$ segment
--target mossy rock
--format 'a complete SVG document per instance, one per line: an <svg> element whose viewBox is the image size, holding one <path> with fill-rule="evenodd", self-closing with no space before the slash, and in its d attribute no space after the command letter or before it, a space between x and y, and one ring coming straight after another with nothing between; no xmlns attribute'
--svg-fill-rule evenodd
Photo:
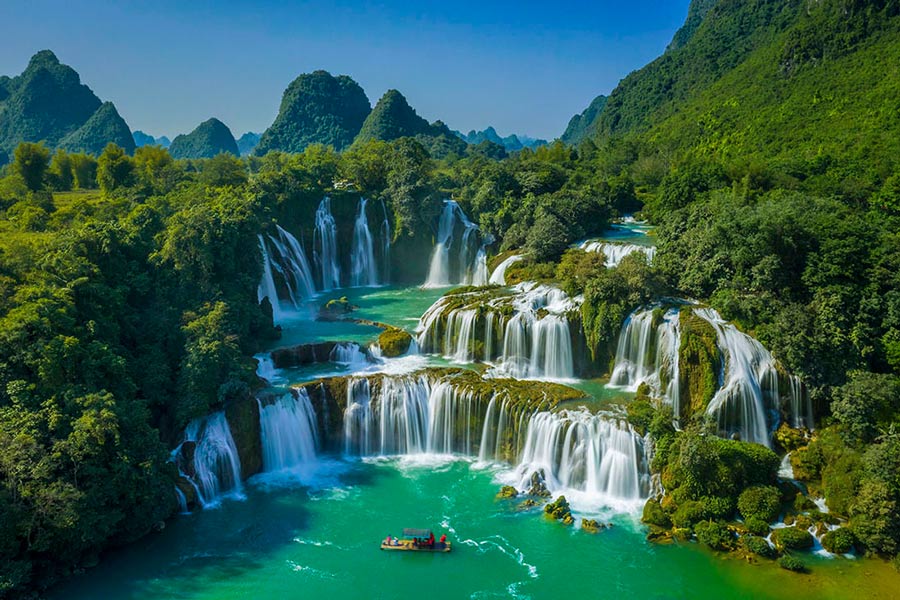
<svg viewBox="0 0 900 600"><path fill-rule="evenodd" d="M780 567L786 570L799 573L803 573L807 570L804 562L796 557L789 555L784 555L779 559L778 563Z"/></svg>
<svg viewBox="0 0 900 600"><path fill-rule="evenodd" d="M837 529L829 531L823 535L821 541L823 548L829 552L837 554L845 554L853 550L856 543L856 538L852 531L845 527L842 527Z"/></svg>
<svg viewBox="0 0 900 600"><path fill-rule="evenodd" d="M804 550L812 548L814 544L814 539L812 535L804 529L795 526L777 529L773 532L771 538L776 547L780 550Z"/></svg>
<svg viewBox="0 0 900 600"><path fill-rule="evenodd" d="M659 502L651 497L644 506L641 519L643 523L663 528L668 528L672 526L671 521Z"/></svg>
<svg viewBox="0 0 900 600"><path fill-rule="evenodd" d="M241 465L241 478L246 479L262 471L262 445L261 438L259 405L256 398L249 396L232 402L225 409L226 418L237 450Z"/></svg>
<svg viewBox="0 0 900 600"><path fill-rule="evenodd" d="M553 502L547 504L544 508L545 514L552 518L563 522L564 524L569 525L574 523L569 504L564 495L562 495Z"/></svg>
<svg viewBox="0 0 900 600"><path fill-rule="evenodd" d="M318 318L322 320L330 320L342 318L357 308L349 302L348 298L344 296L338 299L332 299L327 302L319 309Z"/></svg>
<svg viewBox="0 0 900 600"><path fill-rule="evenodd" d="M581 521L581 529L586 532L594 534L599 532L603 525L596 521L597 520L584 518Z"/></svg>
<svg viewBox="0 0 900 600"><path fill-rule="evenodd" d="M693 536L692 530L689 528L681 528L677 527L672 529L672 534L674 539L685 542L691 540Z"/></svg>
<svg viewBox="0 0 900 600"><path fill-rule="evenodd" d="M516 498L519 494L518 490L512 486L503 486L496 496L497 499L503 500Z"/></svg>
<svg viewBox="0 0 900 600"><path fill-rule="evenodd" d="M757 556L768 558L773 558L776 556L776 552L763 537L752 535L748 535L740 538L739 542L741 547L748 552Z"/></svg>
<svg viewBox="0 0 900 600"><path fill-rule="evenodd" d="M791 452L806 444L806 436L802 430L790 427L787 422L782 422L775 433L774 438L776 443L787 452Z"/></svg>
<svg viewBox="0 0 900 600"><path fill-rule="evenodd" d="M793 503L793 507L796 512L801 512L806 511L813 510L817 508L815 503L805 495L799 492L795 498Z"/></svg>
<svg viewBox="0 0 900 600"><path fill-rule="evenodd" d="M721 359L718 348L716 331L710 324L689 310L683 310L680 317L681 333L681 341L679 349L679 381L681 382L682 414L675 416L687 421L693 414L705 414L708 404L715 394L719 386L718 378L721 367Z"/></svg>
<svg viewBox="0 0 900 600"><path fill-rule="evenodd" d="M521 511L525 511L533 509L539 506L540 504L538 501L532 498L527 498L516 506L516 510Z"/></svg>
<svg viewBox="0 0 900 600"><path fill-rule="evenodd" d="M536 497L547 498L552 495L546 486L543 470L539 471L535 471L532 475L530 481L531 481L531 485L527 491L527 495Z"/></svg>
<svg viewBox="0 0 900 600"><path fill-rule="evenodd" d="M393 358L404 355L408 351L412 341L411 335L402 329L396 328L389 328L381 333L378 338L378 344L384 357Z"/></svg>

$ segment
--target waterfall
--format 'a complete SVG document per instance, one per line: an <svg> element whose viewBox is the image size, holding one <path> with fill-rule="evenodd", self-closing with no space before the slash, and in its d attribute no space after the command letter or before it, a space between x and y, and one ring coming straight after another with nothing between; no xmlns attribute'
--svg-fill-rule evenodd
<svg viewBox="0 0 900 600"><path fill-rule="evenodd" d="M771 432L768 423L773 423L772 430L778 423L778 407L779 397L778 374L774 358L759 342L723 320L717 312L708 308L694 309L695 314L709 323L716 332L719 349L723 359L722 385L709 403L707 412L716 418L721 432L726 435L737 433L741 439L770 446Z"/></svg>
<svg viewBox="0 0 900 600"><path fill-rule="evenodd" d="M444 339L444 355L454 361L459 363L474 362L475 323L477 315L477 309L469 310L454 310L447 317L447 334Z"/></svg>
<svg viewBox="0 0 900 600"><path fill-rule="evenodd" d="M470 292L442 297L429 308L420 320L417 330L417 343L422 351L428 353L440 352L447 358L456 362L497 361L489 375L522 379L572 380L575 376L573 344L568 315L579 306L581 298L571 299L560 289L525 282L514 287L503 295L492 294L485 296L480 292ZM494 339L495 325L502 336L499 356L495 356Z"/></svg>
<svg viewBox="0 0 900 600"><path fill-rule="evenodd" d="M486 248L483 244L476 254L470 277L468 284L475 286L484 286L488 285L487 252Z"/></svg>
<svg viewBox="0 0 900 600"><path fill-rule="evenodd" d="M267 354L258 354L253 357L257 360L256 376L264 380L271 385L279 379L271 354L265 353Z"/></svg>
<svg viewBox="0 0 900 600"><path fill-rule="evenodd" d="M359 344L350 342L336 343L329 356L329 361L336 363L353 367L357 366L361 367L368 364L369 360L366 353Z"/></svg>
<svg viewBox="0 0 900 600"><path fill-rule="evenodd" d="M587 252L603 253L606 258L605 265L608 268L616 268L626 256L636 253L642 253L647 256L648 262L652 262L655 256L656 248L651 246L645 246L623 243L614 243L598 241L588 241L580 244L580 249Z"/></svg>
<svg viewBox="0 0 900 600"><path fill-rule="evenodd" d="M241 490L241 468L239 456L224 412L217 412L206 417L193 420L185 430L185 441L194 443L192 467L193 473L192 480L196 485L201 506L207 507L216 505L219 497L226 492L231 492L240 496Z"/></svg>
<svg viewBox="0 0 900 600"><path fill-rule="evenodd" d="M478 227L471 222L456 202L451 200L445 200L439 221L435 247L431 258L428 276L423 287L430 288L447 287L454 284L452 280L451 251L457 222L461 225L462 229L458 259L458 276L455 280L456 283L473 283L476 278L486 280L486 249L484 255L485 265L483 269L477 264L477 253L473 258L471 251L478 233ZM476 286L484 283L474 283Z"/></svg>
<svg viewBox="0 0 900 600"><path fill-rule="evenodd" d="M374 245L371 233L369 229L366 211L367 200L361 197L358 204L357 214L354 227L351 255L351 280L350 285L354 287L369 286L378 286L377 268L374 253Z"/></svg>
<svg viewBox="0 0 900 600"><path fill-rule="evenodd" d="M609 415L594 415L586 410L556 412L541 412L532 416L529 421L520 463L516 470L519 479L518 488L524 490L530 487L531 473L543 472L548 487L552 490L574 490L610 503L639 503L648 497L650 489L650 475L644 457L643 440L625 423Z"/></svg>
<svg viewBox="0 0 900 600"><path fill-rule="evenodd" d="M500 263L495 269L491 275L489 280L489 284L494 285L506 285L505 273L509 266L510 266L516 262L523 260L523 257L519 255L512 255Z"/></svg>
<svg viewBox="0 0 900 600"><path fill-rule="evenodd" d="M313 280L312 271L306 257L305 252L297 239L281 227L276 225L277 238L269 235L269 239L279 258L271 263L284 279L289 296L296 309L300 308L303 301L309 298L315 294L315 285Z"/></svg>
<svg viewBox="0 0 900 600"><path fill-rule="evenodd" d="M341 287L341 276L338 256L337 239L337 227L331 211L330 198L326 197L320 203L315 214L314 255L319 274L320 290L330 290Z"/></svg>
<svg viewBox="0 0 900 600"><path fill-rule="evenodd" d="M258 302L262 302L263 298L268 298L272 308L273 314L273 320L276 324L282 320L282 312L272 271L272 264L264 241L262 235L257 235L262 256L263 270L263 275L260 283L258 287Z"/></svg>
<svg viewBox="0 0 900 600"><path fill-rule="evenodd" d="M181 514L185 514L189 513L187 499L184 493L178 486L174 486L176 497L177 502L179 507L179 511Z"/></svg>
<svg viewBox="0 0 900 600"><path fill-rule="evenodd" d="M384 201L382 199L381 204L383 212L383 221L381 226L382 248L382 274L381 279L384 284L390 283L391 267L390 255L391 247L391 229L388 215Z"/></svg>
<svg viewBox="0 0 900 600"><path fill-rule="evenodd" d="M285 393L272 404L265 406L260 402L260 423L263 469L267 472L281 471L314 464L316 460L317 437L315 412L305 389L299 389L296 397L291 393Z"/></svg>
<svg viewBox="0 0 900 600"><path fill-rule="evenodd" d="M680 313L678 309L670 309L662 313L660 308L637 309L626 319L619 337L613 370L610 380L609 387L625 389L634 393L642 383L648 384L654 396L663 398L672 405L676 419L680 413L679 353L680 343ZM656 316L658 310L660 317Z"/></svg>

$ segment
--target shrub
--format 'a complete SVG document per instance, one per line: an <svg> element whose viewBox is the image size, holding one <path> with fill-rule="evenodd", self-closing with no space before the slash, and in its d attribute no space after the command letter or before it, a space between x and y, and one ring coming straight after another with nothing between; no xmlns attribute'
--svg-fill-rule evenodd
<svg viewBox="0 0 900 600"><path fill-rule="evenodd" d="M781 568L794 572L805 572L806 568L805 563L801 560L790 555L785 555L779 559L778 563Z"/></svg>
<svg viewBox="0 0 900 600"><path fill-rule="evenodd" d="M827 551L838 554L844 554L851 551L856 541L856 538L850 529L842 527L828 532L822 537L822 545Z"/></svg>
<svg viewBox="0 0 900 600"><path fill-rule="evenodd" d="M745 526L749 532L757 536L767 536L770 529L769 523L757 516L749 517L745 522Z"/></svg>
<svg viewBox="0 0 900 600"><path fill-rule="evenodd" d="M692 528L697 523L705 519L706 517L705 509L701 503L696 501L687 501L680 505L672 516L672 522L678 528Z"/></svg>
<svg viewBox="0 0 900 600"><path fill-rule="evenodd" d="M662 508L659 502L654 499L649 499L643 508L642 521L647 524L665 528L671 527L672 523Z"/></svg>
<svg viewBox="0 0 900 600"><path fill-rule="evenodd" d="M714 521L702 521L697 524L694 529L695 534L699 542L715 550L725 551L730 549L733 544L733 535L725 523Z"/></svg>
<svg viewBox="0 0 900 600"><path fill-rule="evenodd" d="M756 555L768 558L774 558L776 552L763 537L759 537L755 535L742 536L740 542L744 549Z"/></svg>
<svg viewBox="0 0 900 600"><path fill-rule="evenodd" d="M780 499L781 495L778 489L772 486L756 486L745 489L740 495L738 501L738 508L742 516L746 519L750 519L755 517L769 523L773 521L777 518L781 504Z"/></svg>
<svg viewBox="0 0 900 600"><path fill-rule="evenodd" d="M814 537L807 531L798 527L777 528L772 535L772 540L778 549L795 549L799 550L812 548L814 544Z"/></svg>
<svg viewBox="0 0 900 600"><path fill-rule="evenodd" d="M713 519L729 519L733 514L735 509L735 505L732 498L725 497L705 496L700 501L703 506L706 518Z"/></svg>

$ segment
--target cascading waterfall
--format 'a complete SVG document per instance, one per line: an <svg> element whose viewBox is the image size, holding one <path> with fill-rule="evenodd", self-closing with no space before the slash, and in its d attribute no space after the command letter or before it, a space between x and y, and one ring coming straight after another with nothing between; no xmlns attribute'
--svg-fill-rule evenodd
<svg viewBox="0 0 900 600"><path fill-rule="evenodd" d="M373 239L369 229L366 211L367 200L360 197L354 228L351 256L351 276L350 285L354 287L369 286L378 286L377 266L375 260Z"/></svg>
<svg viewBox="0 0 900 600"><path fill-rule="evenodd" d="M330 198L326 197L320 202L315 215L314 252L314 259L318 269L320 290L329 290L341 287L341 276L337 243L337 227L331 211L331 203Z"/></svg>
<svg viewBox="0 0 900 600"><path fill-rule="evenodd" d="M708 308L694 309L695 314L709 323L716 330L718 346L723 358L721 386L708 405L707 412L716 418L723 435L738 433L743 440L771 446L769 423L777 427L779 390L778 385L778 374L774 357L757 341L723 320L717 312Z"/></svg>
<svg viewBox="0 0 900 600"><path fill-rule="evenodd" d="M479 292L442 297L429 308L420 320L417 338L419 348L424 352L439 352L452 361L465 363L480 360L497 364L488 374L496 376L524 379L570 380L575 377L573 343L567 314L579 306L581 298L571 299L562 291L548 286L525 283L514 286L506 296L493 296L482 302ZM499 355L495 357L494 336L495 324L502 335ZM472 300L460 308L450 308L468 297Z"/></svg>
<svg viewBox="0 0 900 600"><path fill-rule="evenodd" d="M603 253L606 258L605 265L608 268L616 268L626 256L636 253L643 253L651 263L655 257L656 248L652 246L646 246L623 243L614 243L599 241L588 241L580 244L580 249L586 252L590 252Z"/></svg>
<svg viewBox="0 0 900 600"><path fill-rule="evenodd" d="M667 310L658 317L656 312L662 309L637 309L626 320L619 337L614 366L609 386L635 392L641 384L645 383L649 385L654 395L663 398L671 404L676 415L680 414L679 353L680 341L680 312L677 308Z"/></svg>
<svg viewBox="0 0 900 600"><path fill-rule="evenodd" d="M301 308L302 302L315 294L315 286L310 266L307 260L305 252L297 239L281 227L276 225L277 236L269 236L270 242L276 251L277 259L271 263L284 279L289 296L295 308Z"/></svg>
<svg viewBox="0 0 900 600"><path fill-rule="evenodd" d="M203 507L216 506L219 496L229 492L239 496L241 492L241 464L233 438L224 412L217 412L203 418L192 421L185 430L185 442L194 442L192 467L193 477L189 478L195 485L200 503Z"/></svg>
<svg viewBox="0 0 900 600"><path fill-rule="evenodd" d="M272 308L273 314L273 320L277 323L281 321L283 315L278 297L277 290L274 279L271 260L262 235L257 235L262 256L263 270L263 275L258 288L258 302L262 302L264 298L268 298Z"/></svg>
<svg viewBox="0 0 900 600"><path fill-rule="evenodd" d="M609 415L593 414L585 410L569 411L555 412L540 412L532 416L528 424L524 449L516 472L519 477L518 488L522 490L529 488L531 473L542 472L550 489L576 490L592 497L598 497L611 504L638 503L646 499L650 491L650 473L644 457L644 441L625 423Z"/></svg>
<svg viewBox="0 0 900 600"><path fill-rule="evenodd" d="M471 275L465 283L474 286L484 286L488 285L487 252L486 248L483 244L476 253L471 273Z"/></svg>
<svg viewBox="0 0 900 600"><path fill-rule="evenodd" d="M382 240L382 273L381 277L382 283L387 284L391 282L391 264L390 260L391 250L391 229L388 215L384 201L382 199L381 204L383 215L383 219L380 232Z"/></svg>
<svg viewBox="0 0 900 600"><path fill-rule="evenodd" d="M350 366L357 366L361 367L368 364L369 359L366 353L359 344L350 342L343 342L335 345L329 356L329 361L340 364Z"/></svg>
<svg viewBox="0 0 900 600"><path fill-rule="evenodd" d="M291 393L285 393L270 404L264 406L260 401L260 423L263 471L271 472L308 467L316 463L317 436L315 412L305 389L299 389L296 397Z"/></svg>
<svg viewBox="0 0 900 600"><path fill-rule="evenodd" d="M455 279L455 283L470 283L474 285L484 285L482 281L486 282L486 248L484 252L484 268L478 264L478 253L472 255L472 250L478 234L478 227L471 222L456 202L451 200L445 200L439 222L435 246L430 263L429 273L423 287L430 288L447 287L454 284L452 273L450 251L452 247L457 223L462 227L458 260L458 275Z"/></svg>
<svg viewBox="0 0 900 600"><path fill-rule="evenodd" d="M506 285L505 273L509 266L524 259L521 255L512 255L500 263L494 270L489 279L489 284L494 285Z"/></svg>

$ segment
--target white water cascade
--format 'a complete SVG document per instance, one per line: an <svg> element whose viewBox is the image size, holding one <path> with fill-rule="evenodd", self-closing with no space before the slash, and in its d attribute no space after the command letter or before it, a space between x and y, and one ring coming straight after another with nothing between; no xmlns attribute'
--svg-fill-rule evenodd
<svg viewBox="0 0 900 600"><path fill-rule="evenodd" d="M648 384L654 396L663 398L671 405L676 416L680 414L679 350L680 344L680 312L677 308L661 312L661 309L637 309L626 320L619 337L614 366L609 386L635 392L642 383Z"/></svg>
<svg viewBox="0 0 900 600"><path fill-rule="evenodd" d="M302 302L315 294L315 286L311 269L304 250L299 241L291 234L280 226L276 225L277 236L269 236L270 241L277 253L278 259L272 264L284 278L290 299L296 308L300 308Z"/></svg>
<svg viewBox="0 0 900 600"><path fill-rule="evenodd" d="M367 199L360 197L354 227L351 255L351 273L350 283L351 287L378 286L377 268L374 251L374 241L369 228L366 210Z"/></svg>
<svg viewBox="0 0 900 600"><path fill-rule="evenodd" d="M380 231L382 252L381 258L382 262L382 269L381 280L383 284L388 284L391 280L391 265L390 261L391 251L391 240L392 236L389 218L384 201L382 199L381 204L383 215L383 219Z"/></svg>
<svg viewBox="0 0 900 600"><path fill-rule="evenodd" d="M706 411L717 419L721 433L726 435L737 433L741 439L770 446L772 432L779 422L779 375L775 359L762 344L725 321L714 309L699 308L694 311L696 315L708 322L716 332L719 349L723 359L723 371L720 376L721 386L710 402ZM800 406L802 399L791 399L790 405ZM801 388L798 382L790 386L792 392Z"/></svg>
<svg viewBox="0 0 900 600"><path fill-rule="evenodd" d="M273 311L273 320L276 324L282 320L283 315L279 300L272 270L272 264L262 235L258 235L259 244L262 257L263 269L263 274L258 289L258 302L262 303L263 299L268 298Z"/></svg>
<svg viewBox="0 0 900 600"><path fill-rule="evenodd" d="M435 246L430 263L429 273L423 287L430 288L448 287L457 283L472 282L474 274L480 270L473 262L472 247L477 237L478 227L471 222L456 202L451 200L445 200L443 209L439 221ZM458 222L462 229L460 237L460 247L458 257L458 275L453 278L451 260L451 251ZM484 271L486 272L486 254ZM474 285L483 285L481 282ZM479 273L479 278L484 274Z"/></svg>
<svg viewBox="0 0 900 600"><path fill-rule="evenodd" d="M512 255L500 263L494 270L489 279L489 285L506 285L505 272L513 264L524 259L521 255Z"/></svg>
<svg viewBox="0 0 900 600"><path fill-rule="evenodd" d="M331 212L331 203L330 198L326 197L320 202L315 215L314 255L319 277L319 289L325 291L341 287L341 275L337 244L337 229L334 217Z"/></svg>
<svg viewBox="0 0 900 600"><path fill-rule="evenodd" d="M488 375L525 379L570 380L575 377L573 342L567 314L580 306L581 298L572 299L559 289L532 283L522 283L510 289L507 295L492 296L485 300L479 292L444 296L432 305L421 318L417 331L417 342L421 351L428 353L441 353L448 359L458 363L474 362L479 360L496 364ZM501 336L495 345L495 326ZM461 299L464 305L453 309Z"/></svg>
<svg viewBox="0 0 900 600"><path fill-rule="evenodd" d="M233 438L224 412L217 412L205 417L192 421L185 430L185 442L194 442L192 468L194 476L190 478L196 487L199 502L204 508L217 505L219 497L226 493L241 495L241 464Z"/></svg>
<svg viewBox="0 0 900 600"><path fill-rule="evenodd" d="M521 490L529 488L531 473L543 472L548 487L552 490L558 489L573 490L613 505L633 505L642 503L650 494L650 473L644 457L644 440L625 423L610 415L595 415L585 410L555 412L541 412L532 416L529 421L520 463L515 470L519 480L516 487Z"/></svg>
<svg viewBox="0 0 900 600"><path fill-rule="evenodd" d="M260 423L263 470L269 472L297 469L314 465L316 461L317 439L316 415L305 389L298 389L296 398L293 393L285 393L272 403L265 406L260 402Z"/></svg>
<svg viewBox="0 0 900 600"><path fill-rule="evenodd" d="M652 246L647 246L624 243L615 243L599 241L588 241L580 244L580 249L586 252L590 252L603 253L606 258L605 264L607 268L616 268L626 256L636 253L642 253L647 256L648 262L652 262L655 256L656 248Z"/></svg>

